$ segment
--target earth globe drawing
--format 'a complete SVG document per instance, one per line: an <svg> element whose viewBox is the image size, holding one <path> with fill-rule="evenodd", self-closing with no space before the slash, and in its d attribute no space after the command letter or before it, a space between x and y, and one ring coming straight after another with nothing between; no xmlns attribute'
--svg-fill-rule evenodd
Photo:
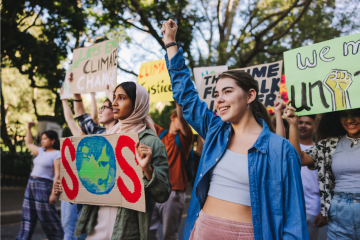
<svg viewBox="0 0 360 240"><path fill-rule="evenodd" d="M76 154L76 165L79 177L82 184L86 189L88 191L93 194L100 195L107 194L111 191L115 184L116 172L116 163L114 151L112 146L106 138L99 136L84 137L79 143L77 147Z"/></svg>

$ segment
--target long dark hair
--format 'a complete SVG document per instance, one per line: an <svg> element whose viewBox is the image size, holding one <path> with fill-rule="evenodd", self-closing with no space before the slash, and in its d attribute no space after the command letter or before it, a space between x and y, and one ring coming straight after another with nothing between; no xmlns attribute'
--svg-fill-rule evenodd
<svg viewBox="0 0 360 240"><path fill-rule="evenodd" d="M316 133L316 140L317 142L324 139L332 137L338 137L343 136L348 133L347 132L342 125L340 119L340 111L336 111L334 112L330 112L322 114L319 121Z"/></svg>
<svg viewBox="0 0 360 240"><path fill-rule="evenodd" d="M269 128L272 132L275 132L274 128L270 119L269 113L268 112L264 105L259 101L258 97L259 93L259 89L258 84L252 76L248 73L243 71L237 70L229 70L220 74L217 81L222 78L226 78L227 77L235 80L236 85L243 89L247 93L250 89L254 89L256 92L256 99L252 102L250 104L251 109L253 114L255 118L261 118L265 121Z"/></svg>
<svg viewBox="0 0 360 240"><path fill-rule="evenodd" d="M117 89L117 88L122 87L123 89L130 99L132 103L133 107L135 107L136 95L136 84L133 82L124 82L120 84L115 88L114 93L114 95Z"/></svg>
<svg viewBox="0 0 360 240"><path fill-rule="evenodd" d="M60 150L60 143L59 138L57 132L56 132L52 130L48 130L44 132L43 132L41 136L44 134L50 139L53 140L55 140L54 144L52 146L54 149L59 150Z"/></svg>

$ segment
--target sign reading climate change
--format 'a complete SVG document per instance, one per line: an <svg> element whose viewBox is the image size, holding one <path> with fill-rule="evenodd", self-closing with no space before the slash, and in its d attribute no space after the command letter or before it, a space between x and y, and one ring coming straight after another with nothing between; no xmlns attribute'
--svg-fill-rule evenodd
<svg viewBox="0 0 360 240"><path fill-rule="evenodd" d="M259 99L266 107L270 107L274 106L274 102L278 94L279 94L281 77L282 65L283 61L273 62L275 63L264 64L258 65L245 68L236 69L234 70L245 71L252 75L257 82L259 87ZM208 104L208 107L212 110L214 110L215 97L214 97L216 85L216 81L221 73L221 72L204 76L201 85L199 92L199 97Z"/></svg>
<svg viewBox="0 0 360 240"><path fill-rule="evenodd" d="M75 203L108 206L114 206L128 208L138 211L145 212L145 196L143 179L143 173L136 158L135 151L135 143L139 141L137 133L128 133L124 134L116 134L94 135L83 136L64 138L61 139L61 157L60 180L63 188L63 192L60 196L60 200Z"/></svg>
<svg viewBox="0 0 360 240"><path fill-rule="evenodd" d="M360 97L359 93L360 87L360 33L339 38L288 51L284 53L286 83L290 97L292 106L296 108L299 116L311 114L315 114L348 109L360 107Z"/></svg>
<svg viewBox="0 0 360 240"><path fill-rule="evenodd" d="M79 93L94 92L105 91L108 84L110 90L114 90L117 82L118 44L118 36L113 39L101 42L88 47L75 49L73 53L73 62L72 69L74 81L70 85L71 93Z"/></svg>
<svg viewBox="0 0 360 240"><path fill-rule="evenodd" d="M150 102L173 101L172 92L172 88L169 74L167 69L165 59L160 59L162 60L151 61L141 64L140 70L138 78L138 83L145 87L148 91L150 96Z"/></svg>

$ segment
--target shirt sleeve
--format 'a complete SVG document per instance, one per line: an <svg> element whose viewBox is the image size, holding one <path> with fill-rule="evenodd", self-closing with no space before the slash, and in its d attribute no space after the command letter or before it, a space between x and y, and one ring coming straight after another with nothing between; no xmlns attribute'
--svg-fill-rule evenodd
<svg viewBox="0 0 360 240"><path fill-rule="evenodd" d="M308 149L304 151L304 152L312 158L314 162L312 165L311 165L307 167L311 170L315 170L318 169L319 165L318 156L318 150L321 149L321 142L317 143L315 145Z"/></svg>
<svg viewBox="0 0 360 240"><path fill-rule="evenodd" d="M199 98L198 93L195 89L194 84L190 77L190 72L189 68L185 65L185 61L183 57L183 51L181 46L175 56L169 61L167 53L165 56L165 58L172 85L173 97L178 104L183 107L183 117L195 130L204 140L210 126L214 126L214 123L221 122L220 117L214 115L214 112L209 109L206 103Z"/></svg>
<svg viewBox="0 0 360 240"><path fill-rule="evenodd" d="M83 132L86 134L98 134L105 133L106 131L105 127L102 127L95 123L94 120L87 114L85 113L81 115L76 117L75 119L77 120L82 131Z"/></svg>
<svg viewBox="0 0 360 240"><path fill-rule="evenodd" d="M286 141L283 148L284 152L283 159L284 157L287 164L283 171L283 186L284 200L283 233L283 240L291 239L304 240L309 239L306 221L305 213L306 213L302 182L300 170L301 169L301 165L299 156L294 148Z"/></svg>

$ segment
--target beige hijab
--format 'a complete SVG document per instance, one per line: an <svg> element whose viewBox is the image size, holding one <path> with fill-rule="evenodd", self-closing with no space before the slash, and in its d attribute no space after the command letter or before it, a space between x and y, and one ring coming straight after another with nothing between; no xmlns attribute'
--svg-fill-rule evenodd
<svg viewBox="0 0 360 240"><path fill-rule="evenodd" d="M131 115L127 119L121 120L106 132L108 134L118 133L131 132L137 132L139 133L147 129L152 129L156 134L156 131L152 119L148 116L149 108L149 94L145 88L141 85L135 82L136 86L136 98L134 110Z"/></svg>

